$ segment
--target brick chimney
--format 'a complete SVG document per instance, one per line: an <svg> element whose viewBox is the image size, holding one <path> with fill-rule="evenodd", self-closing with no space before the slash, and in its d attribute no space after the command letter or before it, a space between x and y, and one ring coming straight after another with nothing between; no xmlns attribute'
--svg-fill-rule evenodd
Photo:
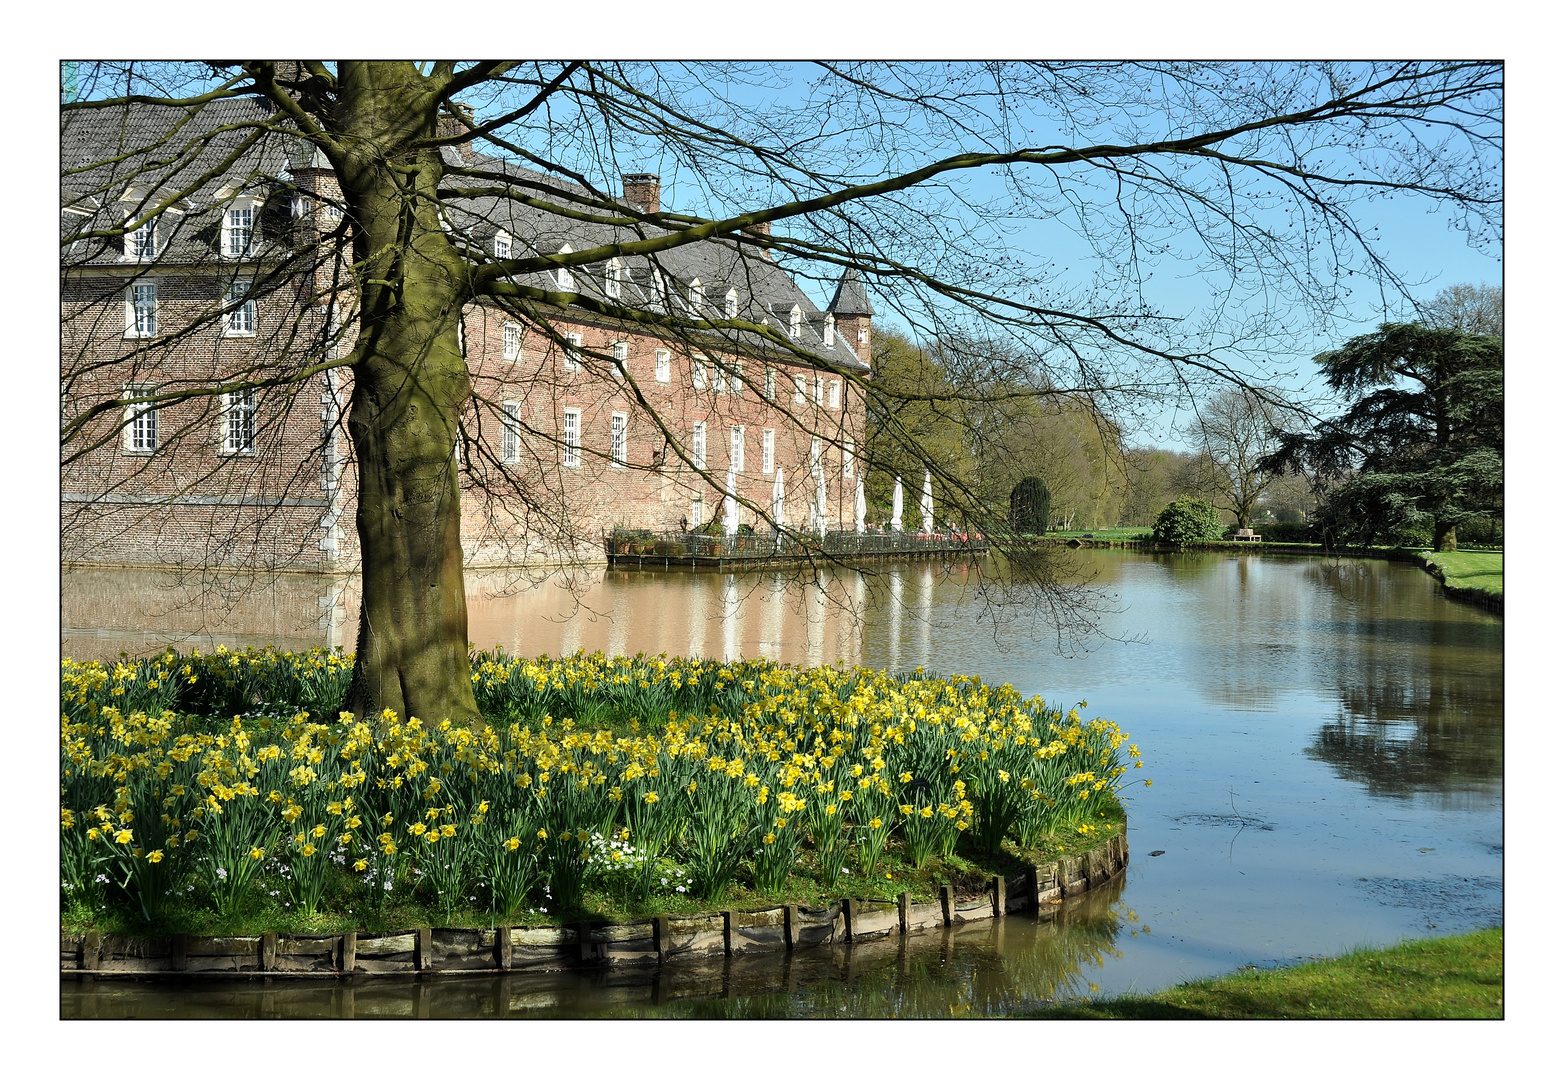
<svg viewBox="0 0 1564 1080"><path fill-rule="evenodd" d="M466 134L470 126L475 123L471 109L463 103L452 102L450 112L443 107L437 117L437 138L456 138ZM462 163L471 165L474 159L471 140L453 145Z"/></svg>
<svg viewBox="0 0 1564 1080"><path fill-rule="evenodd" d="M660 212L660 178L657 174L643 173L623 174L623 201L643 213L655 214Z"/></svg>
<svg viewBox="0 0 1564 1080"><path fill-rule="evenodd" d="M750 235L770 238L772 234L771 222L767 221L745 228L744 232ZM759 253L769 260L773 258L771 252L768 248L758 248Z"/></svg>

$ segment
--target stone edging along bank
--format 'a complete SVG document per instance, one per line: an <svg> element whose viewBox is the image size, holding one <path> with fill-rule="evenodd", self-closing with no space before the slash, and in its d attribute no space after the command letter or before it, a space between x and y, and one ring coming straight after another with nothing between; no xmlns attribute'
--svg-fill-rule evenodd
<svg viewBox="0 0 1564 1080"><path fill-rule="evenodd" d="M637 923L584 923L567 927L462 929L421 928L393 934L281 935L274 932L243 937L61 935L61 977L264 977L327 978L382 975L436 975L514 971L551 971L584 966L658 964L682 959L775 952L891 936L1027 911L1049 915L1060 901L1112 880L1129 862L1124 831L1084 854L1033 867L1017 878L991 877L983 896L959 900L950 884L941 886L937 903L914 904L905 892L893 901L844 899L821 909L791 905L751 911L732 910L684 916L661 916Z"/></svg>

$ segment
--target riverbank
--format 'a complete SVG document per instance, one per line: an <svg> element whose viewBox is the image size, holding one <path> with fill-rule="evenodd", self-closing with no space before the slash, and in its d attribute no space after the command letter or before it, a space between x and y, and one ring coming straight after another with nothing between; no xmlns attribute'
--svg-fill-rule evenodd
<svg viewBox="0 0 1564 1080"><path fill-rule="evenodd" d="M1442 582L1446 596L1478 605L1498 614L1503 612L1503 552L1430 552L1424 551L1421 555L1425 569Z"/></svg>
<svg viewBox="0 0 1564 1080"><path fill-rule="evenodd" d="M1386 949L1359 949L1339 958L1270 970L1246 968L1221 978L1183 984L1161 992L1037 1010L1025 1015L1041 1019L1503 1019L1503 927L1450 937L1408 941Z"/></svg>

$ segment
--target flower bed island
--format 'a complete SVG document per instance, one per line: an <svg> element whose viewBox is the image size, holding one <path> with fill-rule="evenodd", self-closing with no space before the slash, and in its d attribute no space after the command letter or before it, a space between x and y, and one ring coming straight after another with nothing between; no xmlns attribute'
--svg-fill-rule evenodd
<svg viewBox="0 0 1564 1080"><path fill-rule="evenodd" d="M582 922L688 917L765 906L802 927L810 910L851 922L840 896L899 897L903 927L910 904L974 905L986 890L1002 912L1005 880L1049 866L1062 895L1078 855L1123 849L1120 791L1140 754L1111 721L1082 719L970 677L893 676L865 669L797 668L766 662L588 656L517 661L496 652L473 655L475 694L487 721L469 726L393 716L316 720L344 697L351 656L222 650L210 655L171 653L110 666L65 661L62 682L62 930L71 934L320 935L338 942L409 926L478 931L581 933Z"/></svg>

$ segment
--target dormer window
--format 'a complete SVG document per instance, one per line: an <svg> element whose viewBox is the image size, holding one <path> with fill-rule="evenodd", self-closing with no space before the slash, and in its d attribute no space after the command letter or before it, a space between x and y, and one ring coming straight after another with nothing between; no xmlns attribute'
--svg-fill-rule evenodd
<svg viewBox="0 0 1564 1080"><path fill-rule="evenodd" d="M255 207L251 204L247 203L229 207L225 213L223 237L223 251L226 256L232 258L240 257L250 254L253 247Z"/></svg>
<svg viewBox="0 0 1564 1080"><path fill-rule="evenodd" d="M704 291L703 286L698 278L692 281L689 287L687 295L689 304L692 309L697 309L704 304Z"/></svg>
<svg viewBox="0 0 1564 1080"><path fill-rule="evenodd" d="M576 287L574 274L570 268L562 266L558 268L555 275L558 288L562 291L574 292ZM573 253L572 247L568 244L560 249L559 254L564 255Z"/></svg>
<svg viewBox="0 0 1564 1080"><path fill-rule="evenodd" d="M825 319L823 335L825 347L834 347L835 339L835 323L834 316L828 313Z"/></svg>
<svg viewBox="0 0 1564 1080"><path fill-rule="evenodd" d="M801 337L803 318L801 308L795 304L792 308L789 314L789 335L794 338Z"/></svg>
<svg viewBox="0 0 1564 1080"><path fill-rule="evenodd" d="M127 235L126 240L125 254L128 259L147 260L155 258L157 251L157 220L155 216L148 219Z"/></svg>
<svg viewBox="0 0 1564 1080"><path fill-rule="evenodd" d="M609 260L605 275L605 294L608 298L618 300L622 295L622 284L624 273L623 262L617 258Z"/></svg>
<svg viewBox="0 0 1564 1080"><path fill-rule="evenodd" d="M511 255L511 238L509 234L502 230L494 238L494 256L498 259L509 259Z"/></svg>
<svg viewBox="0 0 1564 1080"><path fill-rule="evenodd" d="M739 304L738 294L736 289L730 288L725 296L724 307L725 318L734 319L738 318Z"/></svg>

